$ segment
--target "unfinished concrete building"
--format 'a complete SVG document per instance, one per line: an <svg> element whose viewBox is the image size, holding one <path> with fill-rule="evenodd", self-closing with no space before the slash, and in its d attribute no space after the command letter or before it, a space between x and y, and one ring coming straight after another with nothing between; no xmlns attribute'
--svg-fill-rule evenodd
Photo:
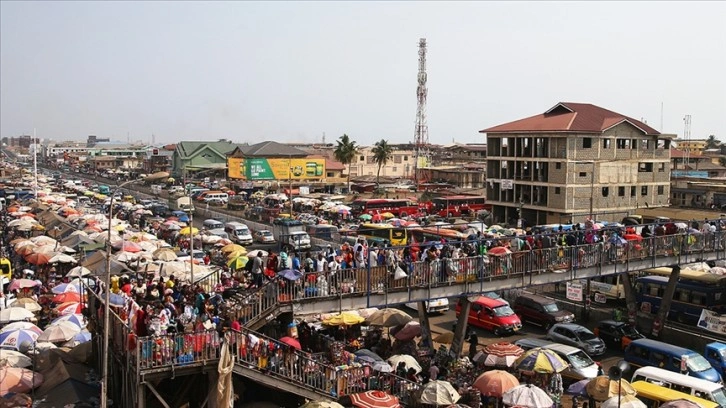
<svg viewBox="0 0 726 408"><path fill-rule="evenodd" d="M670 136L666 137L645 123L591 104L562 102L541 114L481 130L487 137L487 200L493 207L493 217L496 222L522 226L582 222L592 214L596 220L619 221L626 215L641 207L667 206L670 193Z"/></svg>

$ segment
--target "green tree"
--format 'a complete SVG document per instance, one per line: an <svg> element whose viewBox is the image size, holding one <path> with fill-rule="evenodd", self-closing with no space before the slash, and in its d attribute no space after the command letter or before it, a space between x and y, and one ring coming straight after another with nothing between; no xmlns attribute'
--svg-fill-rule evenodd
<svg viewBox="0 0 726 408"><path fill-rule="evenodd" d="M386 165L388 161L392 159L393 149L388 143L385 139L381 139L380 141L376 142L372 150L374 162L378 165L376 183L378 186L379 182L381 168Z"/></svg>
<svg viewBox="0 0 726 408"><path fill-rule="evenodd" d="M708 149L715 149L719 147L721 143L720 141L716 139L715 135L710 135L707 139L705 148Z"/></svg>
<svg viewBox="0 0 726 408"><path fill-rule="evenodd" d="M341 163L348 166L347 183L348 191L350 191L350 176L351 170L349 165L353 162L358 152L358 147L355 141L350 140L349 136L347 134L343 134L337 141L337 145L334 151L334 157Z"/></svg>

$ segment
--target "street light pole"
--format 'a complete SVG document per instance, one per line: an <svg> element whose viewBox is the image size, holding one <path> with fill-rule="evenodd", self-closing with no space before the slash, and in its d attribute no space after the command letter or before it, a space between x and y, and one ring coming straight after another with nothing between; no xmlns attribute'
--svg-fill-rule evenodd
<svg viewBox="0 0 726 408"><path fill-rule="evenodd" d="M127 181L117 186L113 191L110 199L106 245L106 275L104 303L103 349L102 354L102 374L101 395L100 408L107 408L108 400L108 368L109 358L110 324L110 308L111 264L111 237L113 214L114 202L116 193L129 184L146 181L151 181L169 177L169 173L163 172L159 172L142 179L136 179Z"/></svg>

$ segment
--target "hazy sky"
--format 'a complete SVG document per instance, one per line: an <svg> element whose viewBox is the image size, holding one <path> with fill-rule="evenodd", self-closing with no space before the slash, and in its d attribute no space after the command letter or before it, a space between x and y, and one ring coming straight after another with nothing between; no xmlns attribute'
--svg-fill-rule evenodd
<svg viewBox="0 0 726 408"><path fill-rule="evenodd" d="M413 141L419 37L428 38L428 122L431 143L484 142L477 130L543 112L559 101L590 102L636 118L660 129L663 102L662 132L683 134L683 115L692 114L692 139L714 134L726 142L726 2L412 2L107 2L1 1L0 6L0 136L16 136L37 129L38 138L83 139L90 134L114 139L150 142L153 133L157 143L225 138L252 143L264 140L319 142L325 132L329 143L345 132L364 145L384 138L394 143Z"/></svg>

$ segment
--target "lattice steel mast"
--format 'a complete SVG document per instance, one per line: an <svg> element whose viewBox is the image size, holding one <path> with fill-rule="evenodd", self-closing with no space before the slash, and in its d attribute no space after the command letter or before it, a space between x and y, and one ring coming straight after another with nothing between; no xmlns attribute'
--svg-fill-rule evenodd
<svg viewBox="0 0 726 408"><path fill-rule="evenodd" d="M428 156L428 147L429 143L427 122L426 121L427 82L426 63L426 56L427 44L425 38L420 38L419 43L419 60L418 75L417 98L417 108L415 128L415 150L414 173L414 182L417 187L420 177L419 170L420 162L425 160Z"/></svg>

